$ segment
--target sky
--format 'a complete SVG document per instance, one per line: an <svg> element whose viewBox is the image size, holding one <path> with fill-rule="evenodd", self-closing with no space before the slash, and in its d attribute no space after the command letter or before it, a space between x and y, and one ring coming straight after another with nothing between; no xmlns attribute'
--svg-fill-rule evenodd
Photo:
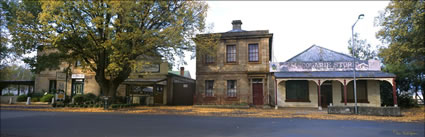
<svg viewBox="0 0 425 137"><path fill-rule="evenodd" d="M354 33L359 33L359 39L366 39L374 47L382 43L374 36L379 29L375 24L375 19L385 8L390 1L260 1L207 1L209 7L207 15L206 24L213 25L212 32L217 33L228 31L232 29L231 20L242 20L242 30L269 30L269 33L273 33L273 42L274 62L283 62L315 44L338 52L348 54L348 41L351 37L351 27L357 19L359 14L365 14L364 18L358 21L354 29ZM190 59L191 53L186 53L185 61L188 63L182 67L190 71L192 78L196 78L196 63L195 59ZM176 66L172 69L177 70Z"/></svg>

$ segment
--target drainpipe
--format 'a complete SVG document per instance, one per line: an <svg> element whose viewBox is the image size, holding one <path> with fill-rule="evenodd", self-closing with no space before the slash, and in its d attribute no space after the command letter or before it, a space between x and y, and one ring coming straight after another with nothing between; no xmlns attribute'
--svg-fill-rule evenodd
<svg viewBox="0 0 425 137"><path fill-rule="evenodd" d="M275 108L277 111L278 107L277 94L277 80L275 76Z"/></svg>

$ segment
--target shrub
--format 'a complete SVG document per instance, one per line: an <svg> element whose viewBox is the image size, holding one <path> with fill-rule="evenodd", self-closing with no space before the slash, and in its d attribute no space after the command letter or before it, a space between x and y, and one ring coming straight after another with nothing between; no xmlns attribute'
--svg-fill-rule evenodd
<svg viewBox="0 0 425 137"><path fill-rule="evenodd" d="M114 109L119 107L119 104L112 104L111 107L112 108Z"/></svg>
<svg viewBox="0 0 425 137"><path fill-rule="evenodd" d="M84 102L84 96L80 94L78 95L76 95L73 97L76 104L83 104Z"/></svg>
<svg viewBox="0 0 425 137"><path fill-rule="evenodd" d="M31 100L31 102L39 102L40 101L40 97L32 97Z"/></svg>
<svg viewBox="0 0 425 137"><path fill-rule="evenodd" d="M84 97L84 102L87 104L94 104L92 103L96 102L97 96L96 95L92 93L87 93L89 94L85 94Z"/></svg>
<svg viewBox="0 0 425 137"><path fill-rule="evenodd" d="M58 104L54 103L52 105L51 103L52 107L57 107L57 105Z"/></svg>
<svg viewBox="0 0 425 137"><path fill-rule="evenodd" d="M33 98L36 97L40 98L44 96L44 94L42 93L37 92L35 93L30 93L27 95Z"/></svg>
<svg viewBox="0 0 425 137"><path fill-rule="evenodd" d="M398 98L398 105L401 107L408 108L415 107L419 106L417 104L410 94L406 93L401 93Z"/></svg>
<svg viewBox="0 0 425 137"><path fill-rule="evenodd" d="M27 100L27 96L25 95L21 95L17 97L17 101L20 102L26 102Z"/></svg>
<svg viewBox="0 0 425 137"><path fill-rule="evenodd" d="M48 94L44 95L43 97L41 97L40 101L43 102L50 102L54 96L53 94Z"/></svg>
<svg viewBox="0 0 425 137"><path fill-rule="evenodd" d="M7 94L3 94L3 96L14 96L14 94L12 93L5 93Z"/></svg>

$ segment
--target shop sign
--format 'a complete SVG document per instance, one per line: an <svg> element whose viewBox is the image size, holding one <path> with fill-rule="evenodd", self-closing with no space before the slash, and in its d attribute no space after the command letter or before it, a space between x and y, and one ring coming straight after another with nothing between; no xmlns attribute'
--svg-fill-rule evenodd
<svg viewBox="0 0 425 137"><path fill-rule="evenodd" d="M61 72L57 72L56 75L56 80L66 80L66 73Z"/></svg>
<svg viewBox="0 0 425 137"><path fill-rule="evenodd" d="M349 61L332 62L332 61L326 61L321 62L274 62L270 63L270 72L304 72L323 71L352 71L353 69L353 62ZM369 60L367 61L363 60L359 60L361 61L356 61L356 70L361 71L380 71L380 62L377 60Z"/></svg>
<svg viewBox="0 0 425 137"><path fill-rule="evenodd" d="M71 77L73 79L84 79L85 77L85 75L83 74L72 74Z"/></svg>

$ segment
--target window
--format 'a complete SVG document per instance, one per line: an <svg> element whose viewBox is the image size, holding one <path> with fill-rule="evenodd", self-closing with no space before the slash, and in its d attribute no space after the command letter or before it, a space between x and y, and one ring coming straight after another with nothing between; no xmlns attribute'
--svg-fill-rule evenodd
<svg viewBox="0 0 425 137"><path fill-rule="evenodd" d="M56 89L56 85L57 81L55 80L49 80L49 91L55 91Z"/></svg>
<svg viewBox="0 0 425 137"><path fill-rule="evenodd" d="M79 60L77 60L75 64L76 67L80 67L81 65L81 61Z"/></svg>
<svg viewBox="0 0 425 137"><path fill-rule="evenodd" d="M227 96L230 97L236 97L236 80L227 80Z"/></svg>
<svg viewBox="0 0 425 137"><path fill-rule="evenodd" d="M205 83L205 96L210 97L214 96L213 91L214 84L214 80L206 80Z"/></svg>
<svg viewBox="0 0 425 137"><path fill-rule="evenodd" d="M211 55L205 55L205 63L208 64L214 63L215 61L214 57Z"/></svg>
<svg viewBox="0 0 425 137"><path fill-rule="evenodd" d="M364 103L368 103L367 92L367 81L365 80L357 80L356 83L357 101L357 102ZM346 89L347 87L347 102L354 103L354 83L353 81L352 81L348 83ZM343 103L344 101L344 89L343 85L341 87L342 96L341 98Z"/></svg>
<svg viewBox="0 0 425 137"><path fill-rule="evenodd" d="M227 57L227 62L230 63L235 63L236 61L236 45L227 45L227 51L226 49L227 53L226 51Z"/></svg>
<svg viewBox="0 0 425 137"><path fill-rule="evenodd" d="M259 55L258 44L249 44L248 46L249 50L248 48L249 52L248 50L249 54L249 62L258 62L259 60Z"/></svg>
<svg viewBox="0 0 425 137"><path fill-rule="evenodd" d="M286 81L286 100L284 101L291 102L309 102L309 88L308 81L304 80L288 80L290 81Z"/></svg>

